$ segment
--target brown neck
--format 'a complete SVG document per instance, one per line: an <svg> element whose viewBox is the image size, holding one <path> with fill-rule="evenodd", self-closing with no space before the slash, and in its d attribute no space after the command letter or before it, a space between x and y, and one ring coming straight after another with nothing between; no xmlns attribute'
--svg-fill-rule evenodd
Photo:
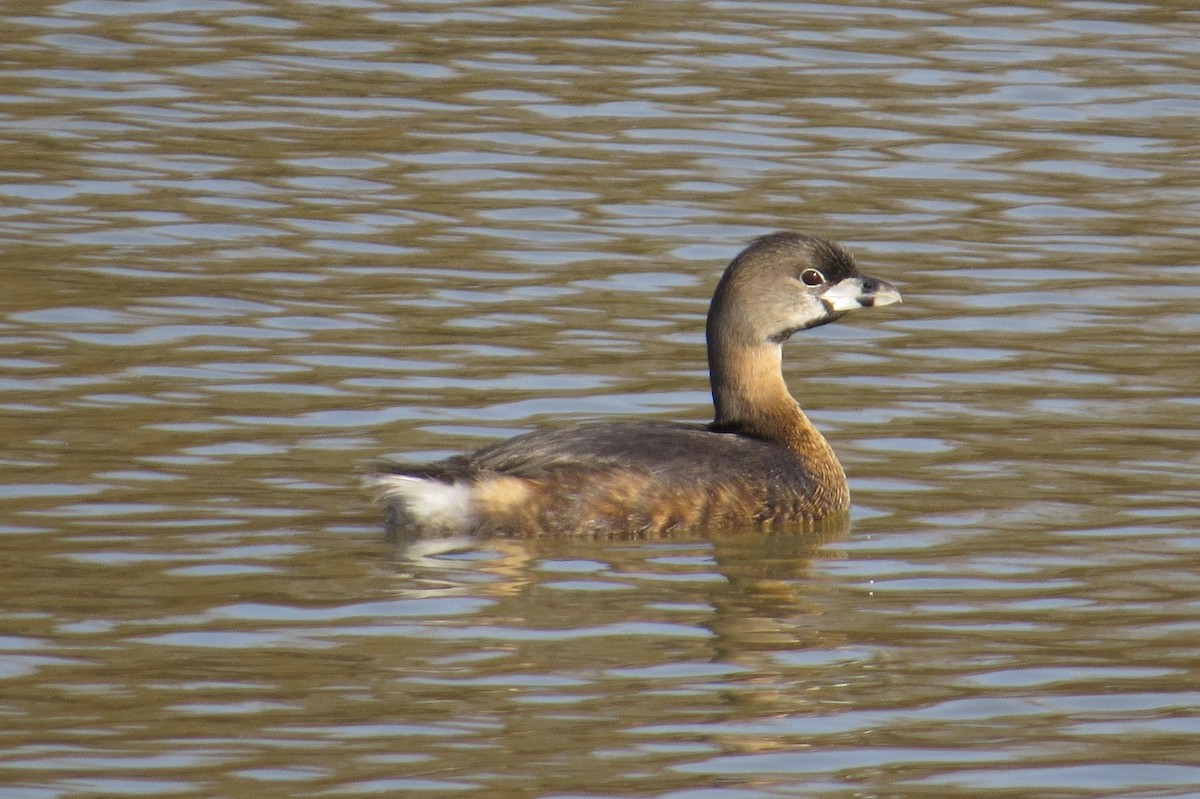
<svg viewBox="0 0 1200 799"><path fill-rule="evenodd" d="M832 481L845 482L844 474L830 445L810 421L790 393L783 378L781 345L769 342L747 344L710 341L709 359L715 414L713 429L720 432L730 432L784 445L804 459L814 471L826 474Z"/></svg>
<svg viewBox="0 0 1200 799"><path fill-rule="evenodd" d="M815 430L789 392L782 376L781 346L777 344L764 343L756 345L738 345L709 348L709 363L715 414L714 427L792 446L801 443L807 428Z"/></svg>

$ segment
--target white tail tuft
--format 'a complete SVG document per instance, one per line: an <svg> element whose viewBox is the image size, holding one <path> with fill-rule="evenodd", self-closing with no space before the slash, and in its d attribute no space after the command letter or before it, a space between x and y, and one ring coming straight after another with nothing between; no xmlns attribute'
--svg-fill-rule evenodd
<svg viewBox="0 0 1200 799"><path fill-rule="evenodd" d="M399 520L403 524L434 530L466 532L471 524L472 487L463 483L447 483L435 479L396 474L384 474L378 473L367 476L365 483L375 491L377 499L389 503L401 515Z"/></svg>

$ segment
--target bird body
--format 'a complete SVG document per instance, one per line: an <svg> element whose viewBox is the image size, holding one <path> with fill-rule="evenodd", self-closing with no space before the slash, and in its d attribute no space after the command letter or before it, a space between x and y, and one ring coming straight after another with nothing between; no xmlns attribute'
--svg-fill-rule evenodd
<svg viewBox="0 0 1200 799"><path fill-rule="evenodd" d="M380 463L367 481L387 505L391 532L401 540L429 537L549 535L662 535L683 530L744 529L764 530L810 525L845 514L849 506L848 482L832 449L796 403L783 380L781 346L793 333L835 320L854 308L900 302L900 294L891 284L861 275L845 248L817 237L782 232L758 238L731 262L716 289L707 320L708 356L715 412L714 422L704 425L655 421L599 422L527 433L468 454L429 464Z"/></svg>

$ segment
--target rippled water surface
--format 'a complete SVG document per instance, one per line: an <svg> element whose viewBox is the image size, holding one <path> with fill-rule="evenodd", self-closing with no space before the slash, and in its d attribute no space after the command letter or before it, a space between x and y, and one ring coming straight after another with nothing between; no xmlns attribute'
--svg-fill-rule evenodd
<svg viewBox="0 0 1200 799"><path fill-rule="evenodd" d="M1200 797L1200 400L1198 396L1200 15L1177 4L1089 2L982 4L284 2L10 2L0 29L0 460L0 796L430 796L769 799L773 797ZM478 552L408 564L390 560L357 473L374 456L432 459L552 422L633 416L704 420L709 412L701 319L720 268L750 237L786 227L846 241L866 271L898 283L906 300L796 337L784 351L789 384L840 454L856 498L852 529L831 538L489 541Z"/></svg>

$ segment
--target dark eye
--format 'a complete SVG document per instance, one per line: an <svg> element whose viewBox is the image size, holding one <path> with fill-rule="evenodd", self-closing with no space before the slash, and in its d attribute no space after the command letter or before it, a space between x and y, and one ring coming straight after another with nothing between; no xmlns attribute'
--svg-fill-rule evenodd
<svg viewBox="0 0 1200 799"><path fill-rule="evenodd" d="M826 280L824 275L818 270L811 268L807 268L801 273L800 278L803 283L808 286L813 287L823 284Z"/></svg>

